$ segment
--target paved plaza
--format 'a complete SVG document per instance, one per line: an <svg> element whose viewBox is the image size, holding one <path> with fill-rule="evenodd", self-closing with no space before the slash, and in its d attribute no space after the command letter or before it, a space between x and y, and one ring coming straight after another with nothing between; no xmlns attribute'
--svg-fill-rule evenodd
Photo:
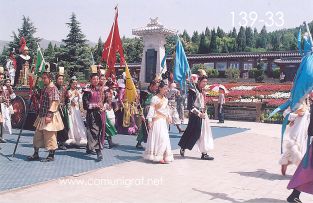
<svg viewBox="0 0 313 203"><path fill-rule="evenodd" d="M280 125L259 123L226 121L225 124L218 124L212 120L213 132L215 139L215 149L210 155L215 157L215 161L204 161L199 159L200 154L197 150L187 151L185 158L181 158L177 144L180 137L175 127L171 128L171 140L175 158L173 163L164 165L147 162L142 159L142 151L136 150L134 146L136 142L134 136L119 135L114 138L115 142L120 144L114 149L104 149L104 161L98 163L94 161L95 157L84 155L84 149L70 149L66 151L58 151L56 155L56 161L51 163L44 163L38 162L32 163L25 161L27 155L32 153L31 142L32 132L24 131L15 159L11 157L13 150L16 135L4 136L10 143L1 145L0 156L0 202L32 202L36 200L42 202L158 202L250 202L278 203L284 202L290 192L285 188L296 167L290 167L287 172L287 176L281 176L278 161L280 154ZM301 194L302 202L313 202L313 197L306 194ZM42 152L40 156L45 157L47 152Z"/></svg>

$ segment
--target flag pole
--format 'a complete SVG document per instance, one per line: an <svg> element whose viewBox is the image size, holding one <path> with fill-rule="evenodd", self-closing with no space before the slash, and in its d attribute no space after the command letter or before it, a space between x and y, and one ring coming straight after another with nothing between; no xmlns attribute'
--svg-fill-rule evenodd
<svg viewBox="0 0 313 203"><path fill-rule="evenodd" d="M118 7L118 3L115 8L115 15L112 28L112 33L109 47L107 59L109 59L111 49L112 45L113 39L115 28L115 21L117 17ZM108 62L106 65L108 68L108 64L107 66Z"/></svg>
<svg viewBox="0 0 313 203"><path fill-rule="evenodd" d="M13 157L15 157L16 152L18 144L19 144L20 139L23 129L25 125L28 114L29 114L30 108L32 104L32 100L34 93L35 92L31 91L31 94L29 98L28 107L26 109L26 113L23 119L22 125L16 142L12 156ZM38 48L42 57L44 64L45 62L45 61L43 57L42 52L41 52L39 44L37 43ZM38 82L38 79L36 79L36 81L34 85L34 87L36 87Z"/></svg>
<svg viewBox="0 0 313 203"><path fill-rule="evenodd" d="M307 22L305 20L304 23L306 27L308 34L310 40L312 44L311 51L313 51L313 42L311 33Z"/></svg>

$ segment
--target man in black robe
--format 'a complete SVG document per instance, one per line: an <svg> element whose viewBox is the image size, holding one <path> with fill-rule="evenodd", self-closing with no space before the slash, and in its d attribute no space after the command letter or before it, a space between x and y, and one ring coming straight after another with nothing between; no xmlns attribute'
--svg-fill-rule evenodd
<svg viewBox="0 0 313 203"><path fill-rule="evenodd" d="M22 51L22 54L18 55L16 59L16 62L17 66L15 74L14 85L15 86L19 84L19 79L21 70L23 70L23 67L28 66L28 68L31 67L32 63L32 58L27 54L29 54L29 50L27 46L25 46Z"/></svg>

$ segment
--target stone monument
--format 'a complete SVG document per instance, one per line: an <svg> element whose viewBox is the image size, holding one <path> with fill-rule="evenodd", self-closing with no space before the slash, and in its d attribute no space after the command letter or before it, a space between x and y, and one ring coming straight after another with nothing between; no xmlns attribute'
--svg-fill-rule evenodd
<svg viewBox="0 0 313 203"><path fill-rule="evenodd" d="M178 32L172 29L168 29L158 22L158 18L150 18L150 23L145 27L132 30L132 34L143 38L143 43L144 45L141 65L140 74L140 83L150 83L154 79L156 75L160 73L162 69L161 64L162 60L165 55L165 48L164 46L166 42L165 38L170 35L174 35Z"/></svg>

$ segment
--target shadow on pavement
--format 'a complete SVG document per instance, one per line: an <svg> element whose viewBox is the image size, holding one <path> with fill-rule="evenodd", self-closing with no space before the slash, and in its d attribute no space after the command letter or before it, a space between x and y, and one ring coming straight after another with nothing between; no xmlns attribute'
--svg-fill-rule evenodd
<svg viewBox="0 0 313 203"><path fill-rule="evenodd" d="M196 189L197 188L193 188L191 189L197 192L211 196L211 198L207 200L219 200L217 199L228 201L234 203L285 203L286 201L276 199L268 198L258 198L247 200L240 201L231 197L228 196L228 194L222 193L213 193Z"/></svg>
<svg viewBox="0 0 313 203"><path fill-rule="evenodd" d="M234 173L238 174L242 176L253 177L268 180L290 180L292 176L290 175L282 176L284 175L270 173L268 172L264 169L258 169L255 171L248 172L244 172L238 171L240 172L231 172L229 173Z"/></svg>

